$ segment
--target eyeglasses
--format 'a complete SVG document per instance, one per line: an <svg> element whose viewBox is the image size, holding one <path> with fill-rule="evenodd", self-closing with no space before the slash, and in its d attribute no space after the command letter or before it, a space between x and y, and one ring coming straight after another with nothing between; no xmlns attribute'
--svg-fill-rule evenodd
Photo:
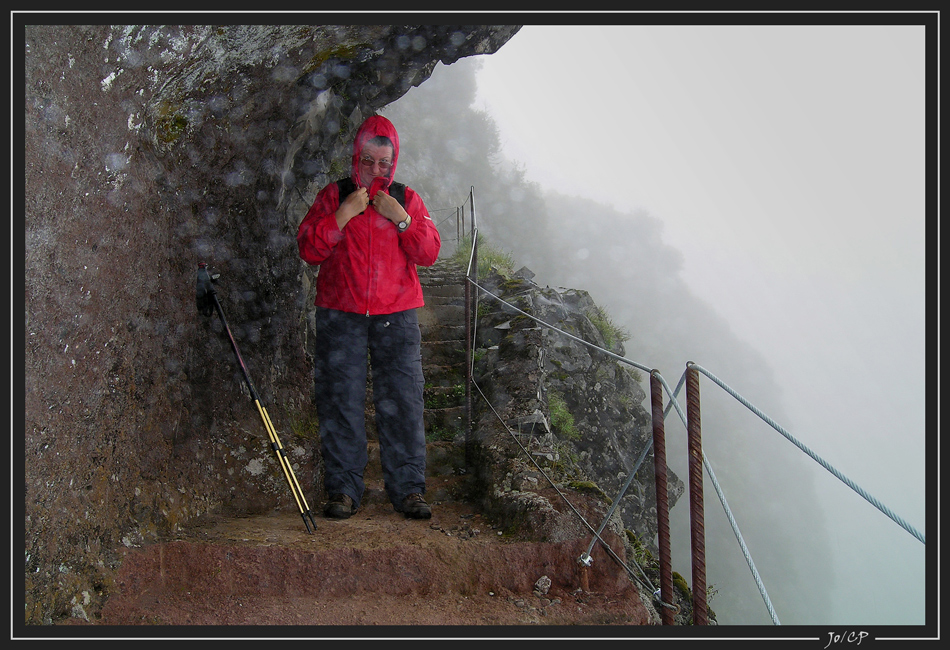
<svg viewBox="0 0 950 650"><path fill-rule="evenodd" d="M387 160L381 160L377 161L370 157L362 157L359 162L364 166L370 169L375 165L378 165L380 170L385 173L389 171L392 166L392 162Z"/></svg>

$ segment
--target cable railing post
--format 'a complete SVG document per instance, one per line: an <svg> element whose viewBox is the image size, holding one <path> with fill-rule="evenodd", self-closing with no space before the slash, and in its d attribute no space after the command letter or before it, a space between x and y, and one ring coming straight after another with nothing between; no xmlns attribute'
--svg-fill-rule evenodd
<svg viewBox="0 0 950 650"><path fill-rule="evenodd" d="M471 233L472 249L471 272L473 281L477 284L479 279L478 274L478 252L477 239L478 229L476 219L474 192L474 185L470 190L471 220ZM477 291L474 298L477 303Z"/></svg>
<svg viewBox="0 0 950 650"><path fill-rule="evenodd" d="M471 323L472 319L471 298L471 284L468 280L467 274L464 281L465 338L466 342L465 352L466 360L465 405L466 416L465 445L464 453L466 469L470 470L474 463L472 445L472 379L473 367L472 332Z"/></svg>
<svg viewBox="0 0 950 650"><path fill-rule="evenodd" d="M465 349L466 361L465 402L466 417L465 446L464 450L466 469L471 469L474 465L473 416L472 408L473 354L474 350L473 331L473 321L476 317L477 293L473 295L472 285L478 281L477 268L477 231L475 218L474 197L474 186L470 188L471 218L471 239L472 252L464 283L465 333L466 345ZM465 233L464 218L464 205L460 208L461 218L461 233ZM460 236L459 242L463 241Z"/></svg>
<svg viewBox="0 0 950 650"><path fill-rule="evenodd" d="M705 562L703 495L703 454L701 440L701 418L698 371L689 362L687 366L686 375L687 425L689 464L689 489L692 565L693 625L708 625L708 611Z"/></svg>
<svg viewBox="0 0 950 650"><path fill-rule="evenodd" d="M665 442L662 386L655 370L650 374L653 439L654 466L656 489L657 525L660 573L660 584L661 615L663 625L674 625L674 612L667 604L674 603L672 580L668 493L668 481Z"/></svg>
<svg viewBox="0 0 950 650"><path fill-rule="evenodd" d="M470 186L470 200L472 220L472 227L473 231L477 229L477 226L475 218L475 209L474 190L474 186Z"/></svg>

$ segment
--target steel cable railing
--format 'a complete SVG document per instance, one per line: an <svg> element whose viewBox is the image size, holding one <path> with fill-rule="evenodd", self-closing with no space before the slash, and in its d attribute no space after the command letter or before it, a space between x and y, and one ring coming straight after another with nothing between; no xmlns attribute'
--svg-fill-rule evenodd
<svg viewBox="0 0 950 650"><path fill-rule="evenodd" d="M466 354L468 367L466 387L466 399L468 415L468 423L466 435L466 448L467 454L471 444L471 408L470 385L475 383L472 377L472 371L474 360L474 338L471 321L477 322L477 318L471 318L476 312L478 292L473 303L469 290L470 285L507 307L551 330L598 351L615 360L658 376L657 371L609 351L547 323L525 312L492 293L478 283L478 230L475 216L474 201L474 188L472 186L470 196L472 208L471 251L465 274L466 282L465 304L466 308ZM590 553L595 542L600 541L606 549L609 555L633 577L649 588L658 604L668 612L677 609L672 602L671 587L667 584L662 585L665 590L665 600L660 596L661 590L654 587L639 565L638 567L644 580L640 580L599 536L613 512L611 508L598 530L594 530L546 475L542 470L543 475L580 518L594 536L586 552L579 559L579 563L587 566L591 562ZM641 454L623 489L613 503L618 504L643 460L652 446L646 445ZM682 411L677 401L673 398L663 414L664 419L671 407L675 407L683 419ZM664 624L672 624L672 615L668 614L664 616ZM493 407L476 383L477 389L493 411ZM661 379L666 391L670 393L668 385ZM512 434L517 444L523 449L519 440ZM533 458L526 453L527 457L537 465ZM668 555L664 563L669 564ZM664 572L661 567L661 577ZM506 424L506 429L511 433Z"/></svg>
<svg viewBox="0 0 950 650"><path fill-rule="evenodd" d="M608 554L613 559L633 578L649 589L654 594L656 589L641 568L637 565L642 578L638 577L616 553L601 537L605 522L596 530L575 507L527 450L515 434L496 411L475 380L471 381L495 416L524 454L580 521L593 535L595 541L599 541ZM586 559L582 556L581 564L589 567L589 554Z"/></svg>
<svg viewBox="0 0 950 650"><path fill-rule="evenodd" d="M673 391L658 371L611 352L543 321L511 304L478 283L478 230L475 217L474 192L473 186L470 191L471 213L471 250L465 275L466 337L467 376L466 401L468 414L468 425L466 435L466 449L471 443L471 400L470 385L474 383L472 376L475 349L474 342L478 296L483 293L512 310L536 322L543 327L600 352L609 358L649 373L659 381L670 400L663 412L661 421L667 417L671 409L675 409L684 426L690 429L690 419L684 412L677 398L691 370L704 374L826 469L925 544L924 536L795 438L761 411L703 367L691 362ZM701 463L715 490L774 624L781 625L719 483L705 453L700 449ZM601 541L609 553L632 577L637 578L630 569L600 538L600 534L622 498L652 445L648 444L641 452L635 466L597 531L577 513L584 524L595 535L586 551L579 560L583 564L590 564L590 552L597 541ZM671 608L675 606L656 598L662 607ZM475 385L484 400L488 401L481 388ZM645 585L654 588L644 573ZM474 298L470 295L470 287L477 289ZM694 548L694 579L697 559ZM705 595L694 593L694 600ZM655 598L660 590L654 590Z"/></svg>
<svg viewBox="0 0 950 650"><path fill-rule="evenodd" d="M667 383L660 373L651 370L647 367L615 354L547 323L525 312L484 288L476 282L468 280L479 290L507 307L549 329L570 338L626 364L651 372L657 377L670 397L670 401L664 413L664 419L671 409L675 408L683 424L687 426L687 418L676 398L684 383L686 375L684 373L675 391L671 391ZM723 493L703 453L703 464L709 474L745 557L757 586L774 623L780 624L771 602L733 516ZM581 563L589 563L592 548L620 500L624 495L632 479L652 445L646 445L634 468L630 473L627 481L613 502L611 509L598 529L586 552L580 558ZM661 605L668 606L672 605L661 601Z"/></svg>
<svg viewBox="0 0 950 650"><path fill-rule="evenodd" d="M623 567L630 576L648 588L654 594L656 590L640 567L641 579L637 576L605 541L600 536L607 519L596 531L586 520L528 452L500 416L473 378L472 373L474 362L474 347L472 343L475 339L478 318L470 318L477 313L478 291L472 299L468 286L473 286L486 293L490 293L478 284L478 234L474 198L474 186L470 191L471 213L471 252L465 273L466 281L466 346L472 349L466 351L467 365L468 363L466 397L469 422L466 435L466 450L471 446L471 412L470 385L474 385L483 399L515 442L526 456L588 530L592 532L595 541L600 541L608 554ZM498 297L491 294L500 302L522 313L520 310ZM643 451L642 456L646 455L648 448ZM666 606L671 606L666 603L660 603ZM565 332L566 336L573 336Z"/></svg>
<svg viewBox="0 0 950 650"><path fill-rule="evenodd" d="M783 428L705 368L694 363L690 362L687 367L694 368L706 376L786 438L802 451L843 482L920 541L925 544L925 536L889 509L829 463L791 435Z"/></svg>
<svg viewBox="0 0 950 650"><path fill-rule="evenodd" d="M781 625L776 613L750 553L747 547L720 485L703 451L702 458L703 465L718 496L731 527L752 574L757 587L774 624ZM670 403L667 407L664 415L668 414L671 407L675 408L684 426L688 426L686 414L684 415L677 399L678 394L685 384L686 380L685 371L681 376L676 388L671 392L663 377L657 373L658 378L670 396Z"/></svg>

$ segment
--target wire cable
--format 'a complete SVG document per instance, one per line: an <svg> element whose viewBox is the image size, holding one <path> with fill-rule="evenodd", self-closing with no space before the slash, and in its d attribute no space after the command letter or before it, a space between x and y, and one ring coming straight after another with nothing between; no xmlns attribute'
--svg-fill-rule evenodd
<svg viewBox="0 0 950 650"><path fill-rule="evenodd" d="M708 377L727 392L814 460L840 480L923 543L925 543L925 536L917 530L838 470L828 462L798 440L764 413L706 369L691 362L687 366L694 368Z"/></svg>

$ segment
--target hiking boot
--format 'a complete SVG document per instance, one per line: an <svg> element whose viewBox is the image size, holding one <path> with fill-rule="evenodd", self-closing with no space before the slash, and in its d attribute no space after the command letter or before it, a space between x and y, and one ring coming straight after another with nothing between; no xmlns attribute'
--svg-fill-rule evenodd
<svg viewBox="0 0 950 650"><path fill-rule="evenodd" d="M325 517L339 519L345 519L350 517L355 511L354 503L352 498L345 494L335 494L325 503L324 512Z"/></svg>
<svg viewBox="0 0 950 650"><path fill-rule="evenodd" d="M413 493L404 498L398 510L404 514L406 518L421 519L429 519L431 516L431 508L426 502L421 494L417 493Z"/></svg>

